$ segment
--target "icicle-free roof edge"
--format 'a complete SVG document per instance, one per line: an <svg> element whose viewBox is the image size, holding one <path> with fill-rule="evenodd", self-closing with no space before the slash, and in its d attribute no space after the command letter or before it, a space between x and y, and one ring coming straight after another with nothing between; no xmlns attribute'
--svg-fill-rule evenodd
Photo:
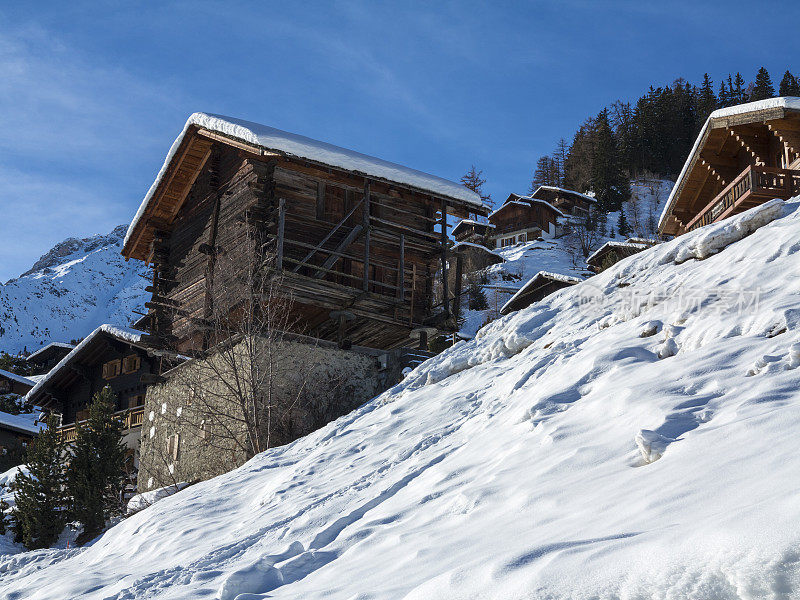
<svg viewBox="0 0 800 600"><path fill-rule="evenodd" d="M461 184L427 173L331 144L256 123L221 115L198 112L190 116L180 134L173 143L160 170L135 215L125 236L124 245L128 244L134 230L143 216L170 164L190 127L195 126L255 145L266 150L277 151L290 157L305 159L349 171L426 191L441 196L462 201L480 208L486 208L479 195Z"/></svg>

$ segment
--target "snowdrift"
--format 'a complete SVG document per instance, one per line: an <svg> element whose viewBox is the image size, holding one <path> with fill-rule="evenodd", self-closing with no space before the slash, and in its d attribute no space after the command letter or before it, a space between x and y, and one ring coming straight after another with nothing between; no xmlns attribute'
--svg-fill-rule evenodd
<svg viewBox="0 0 800 600"><path fill-rule="evenodd" d="M351 414L290 445L261 454L237 471L183 490L124 520L86 548L25 553L0 557L0 588L9 599L272 598L408 599L561 598L792 598L800 594L800 459L796 450L800 413L800 203L777 201L630 257L605 272L485 327L476 337L421 365L401 384Z"/></svg>

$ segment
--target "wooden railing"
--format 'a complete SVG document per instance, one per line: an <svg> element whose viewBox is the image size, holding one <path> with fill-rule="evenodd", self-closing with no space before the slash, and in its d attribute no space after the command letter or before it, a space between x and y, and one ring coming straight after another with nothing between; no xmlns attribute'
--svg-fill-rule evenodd
<svg viewBox="0 0 800 600"><path fill-rule="evenodd" d="M742 204L749 198L765 201L775 198L788 198L800 194L800 171L751 165L746 168L688 223L686 227L687 232L709 224L728 216L732 213L732 209Z"/></svg>
<svg viewBox="0 0 800 600"><path fill-rule="evenodd" d="M141 427L144 421L144 406L140 406L115 412L114 414L122 421L124 431L130 430L136 428ZM62 442L69 443L76 440L79 427L88 421L84 419L68 425L59 428L59 434Z"/></svg>

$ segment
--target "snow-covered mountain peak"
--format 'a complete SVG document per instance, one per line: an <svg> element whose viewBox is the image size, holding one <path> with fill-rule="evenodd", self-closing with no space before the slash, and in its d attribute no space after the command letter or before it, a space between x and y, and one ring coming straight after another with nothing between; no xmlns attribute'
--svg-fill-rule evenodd
<svg viewBox="0 0 800 600"><path fill-rule="evenodd" d="M84 337L102 323L128 325L137 318L135 310L141 311L146 298L146 280L142 277L147 271L140 261L126 262L120 253L127 225L120 225L107 234L80 239L69 238L56 245L36 261L28 271L0 286L0 351L15 353L25 349L32 351L51 341L66 342Z"/></svg>

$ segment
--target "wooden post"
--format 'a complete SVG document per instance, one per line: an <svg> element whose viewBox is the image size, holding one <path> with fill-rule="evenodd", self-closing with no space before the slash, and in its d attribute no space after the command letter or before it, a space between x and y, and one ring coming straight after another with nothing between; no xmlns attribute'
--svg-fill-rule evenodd
<svg viewBox="0 0 800 600"><path fill-rule="evenodd" d="M447 266L447 208L446 199L442 198L441 203L441 235L440 242L442 247L441 252L442 281L443 285L443 304L446 316L450 316L449 295L449 288Z"/></svg>
<svg viewBox="0 0 800 600"><path fill-rule="evenodd" d="M364 188L364 199L362 225L364 229L364 257L363 280L363 290L368 292L369 286L370 237L370 184L368 179L365 179Z"/></svg>
<svg viewBox="0 0 800 600"><path fill-rule="evenodd" d="M276 266L279 271L283 271L283 260L284 238L285 216L286 209L285 206L285 199L279 198L279 205L278 214L277 249Z"/></svg>
<svg viewBox="0 0 800 600"><path fill-rule="evenodd" d="M397 297L402 301L404 300L405 274L404 272L405 268L405 236L401 232L399 240L400 249L399 250L399 272Z"/></svg>
<svg viewBox="0 0 800 600"><path fill-rule="evenodd" d="M412 272L411 293L410 316L409 321L409 325L413 327L413 318L415 301L416 289L416 263L412 263Z"/></svg>
<svg viewBox="0 0 800 600"><path fill-rule="evenodd" d="M455 287L454 292L455 296L453 300L453 307L452 311L454 316L458 318L460 314L461 297L462 289L463 261L463 253L457 251L456 258Z"/></svg>
<svg viewBox="0 0 800 600"><path fill-rule="evenodd" d="M419 344L418 348L421 350L428 351L428 333L424 329L420 331Z"/></svg>

